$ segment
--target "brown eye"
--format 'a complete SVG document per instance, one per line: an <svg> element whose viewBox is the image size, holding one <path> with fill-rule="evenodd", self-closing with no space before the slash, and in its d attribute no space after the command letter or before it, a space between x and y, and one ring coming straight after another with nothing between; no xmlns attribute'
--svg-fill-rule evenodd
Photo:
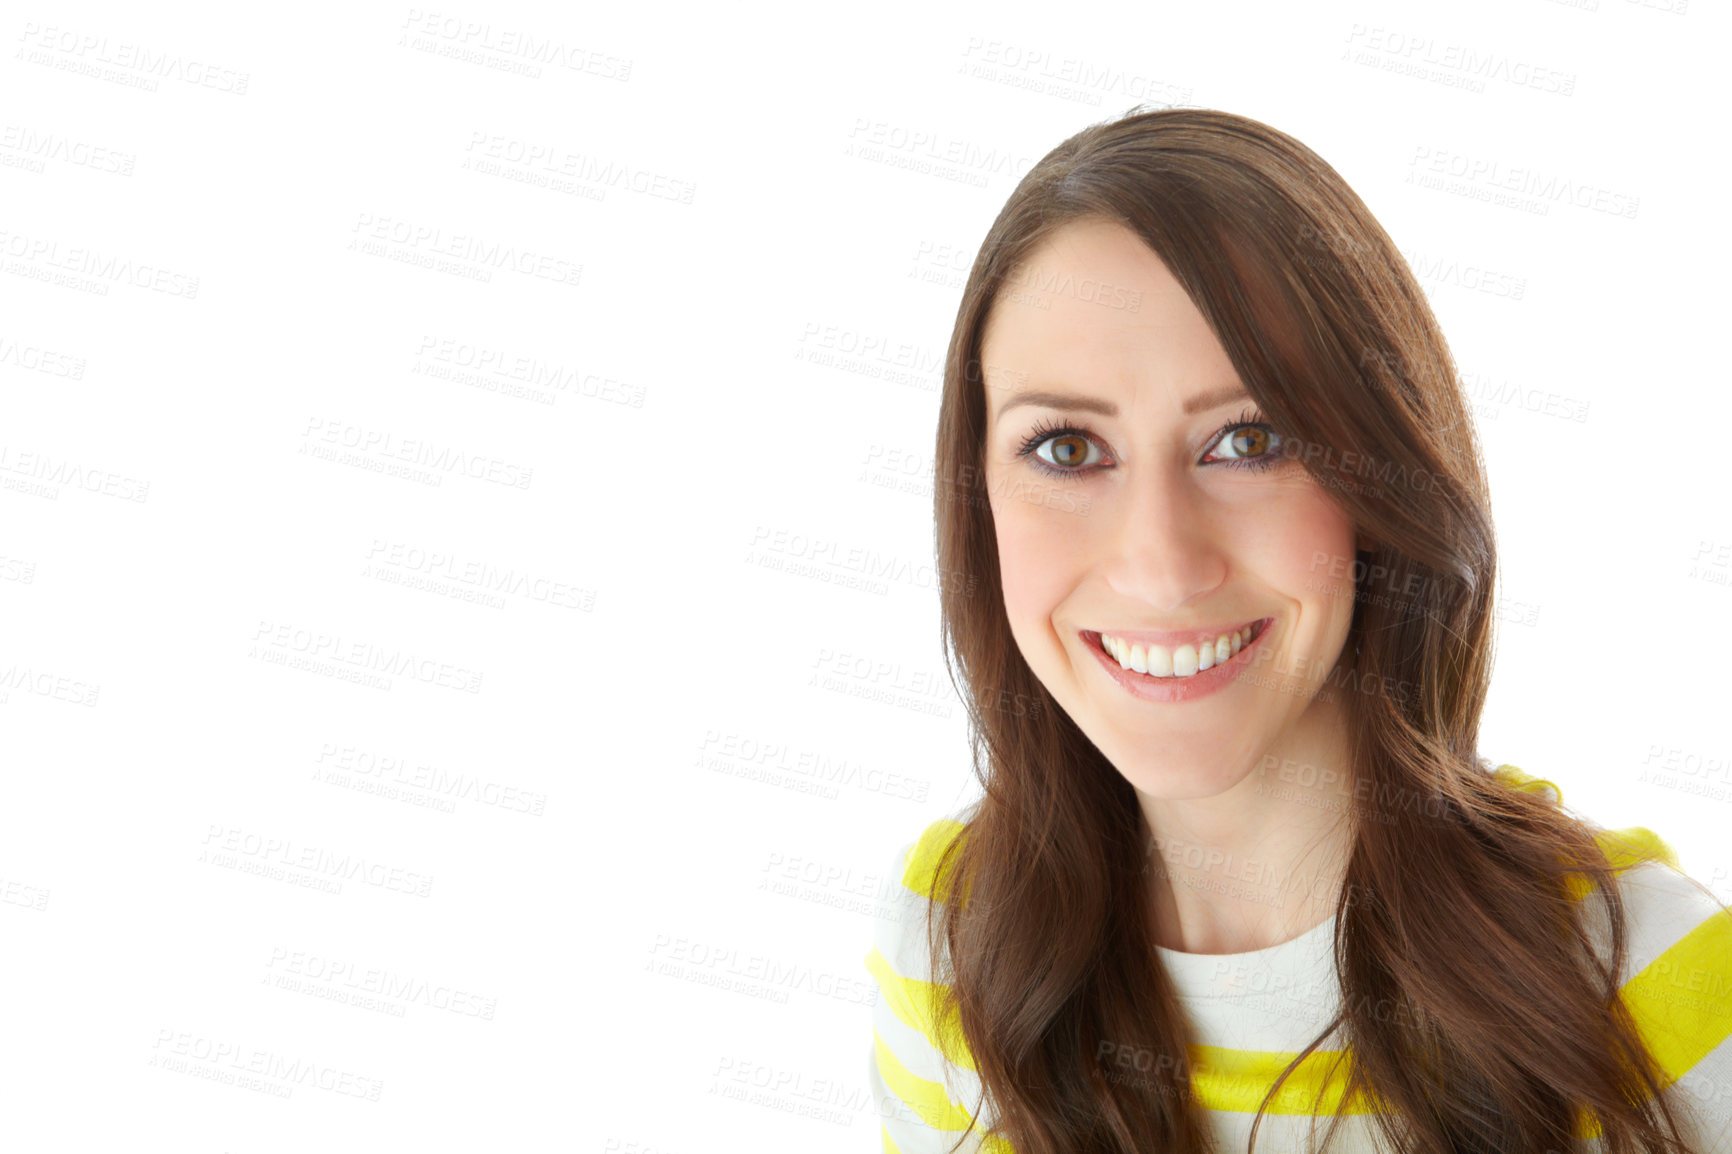
<svg viewBox="0 0 1732 1154"><path fill-rule="evenodd" d="M1241 421L1232 426L1217 441L1211 456L1217 462L1234 468L1265 469L1279 464L1287 454L1283 437L1263 423Z"/></svg>
<svg viewBox="0 0 1732 1154"><path fill-rule="evenodd" d="M1064 466L1074 466L1083 464L1086 460L1090 443L1080 435L1070 434L1052 438L1048 443L1052 448L1052 456L1055 463Z"/></svg>
<svg viewBox="0 0 1732 1154"><path fill-rule="evenodd" d="M1250 457L1263 455L1268 450L1269 434L1267 430L1254 426L1247 426L1236 431L1223 442L1232 449L1231 457Z"/></svg>
<svg viewBox="0 0 1732 1154"><path fill-rule="evenodd" d="M1027 459L1034 468L1048 476L1069 480L1081 480L1101 468L1106 456L1087 429L1068 424L1056 424L1044 421L1035 428L1018 449L1016 454L1019 459Z"/></svg>

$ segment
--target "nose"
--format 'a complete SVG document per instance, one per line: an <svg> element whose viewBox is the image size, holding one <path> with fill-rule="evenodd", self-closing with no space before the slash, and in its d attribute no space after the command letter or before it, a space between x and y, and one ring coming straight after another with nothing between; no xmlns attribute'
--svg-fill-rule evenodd
<svg viewBox="0 0 1732 1154"><path fill-rule="evenodd" d="M1123 499L1099 510L1116 519L1108 533L1107 583L1129 603L1141 603L1152 615L1164 619L1181 615L1190 607L1207 599L1225 581L1229 568L1218 516L1212 513L1203 494L1176 470L1156 477L1143 476L1123 491Z"/></svg>

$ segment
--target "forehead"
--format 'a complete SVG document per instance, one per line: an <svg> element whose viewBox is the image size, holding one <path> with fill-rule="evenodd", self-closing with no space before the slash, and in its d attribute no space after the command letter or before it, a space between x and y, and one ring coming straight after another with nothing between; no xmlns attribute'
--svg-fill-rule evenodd
<svg viewBox="0 0 1732 1154"><path fill-rule="evenodd" d="M1137 233L1118 221L1098 216L1086 216L1066 222L1046 234L1029 252L1022 263L1024 275L1036 270L1087 270L1097 274L1110 275L1120 282L1170 280L1170 275L1157 255Z"/></svg>
<svg viewBox="0 0 1732 1154"><path fill-rule="evenodd" d="M1207 322L1164 263L1136 233L1114 221L1091 217L1065 223L1040 241L999 288L983 328L980 355L991 409L995 411L1007 396L1021 388L1051 386L1084 388L1092 392L1134 390L1149 384L1164 391L1236 378L1231 363Z"/></svg>

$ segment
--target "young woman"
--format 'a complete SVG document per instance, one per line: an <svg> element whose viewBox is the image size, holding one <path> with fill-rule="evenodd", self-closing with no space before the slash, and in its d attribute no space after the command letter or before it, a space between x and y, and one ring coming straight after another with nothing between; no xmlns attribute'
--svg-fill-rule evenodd
<svg viewBox="0 0 1732 1154"><path fill-rule="evenodd" d="M1648 829L1605 830L1565 811L1555 785L1478 757L1477 734L1491 663L1496 548L1482 462L1449 350L1419 287L1390 239L1336 171L1298 141L1259 122L1216 111L1176 109L1132 113L1069 138L1026 175L991 227L968 278L948 354L936 448L938 562L980 580L942 590L946 642L969 709L983 797L956 821L937 821L894 859L900 903L880 916L868 967L880 986L871 1069L887 1151L1172 1152L1321 1149L1439 1153L1732 1151L1732 916Z"/></svg>

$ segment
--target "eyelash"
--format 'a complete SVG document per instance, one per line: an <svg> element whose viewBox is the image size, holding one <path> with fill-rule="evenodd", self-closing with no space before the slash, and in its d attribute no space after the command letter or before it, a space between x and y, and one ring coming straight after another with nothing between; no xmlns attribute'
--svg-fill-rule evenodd
<svg viewBox="0 0 1732 1154"><path fill-rule="evenodd" d="M1018 449L1016 455L1019 459L1026 458L1043 473L1059 479L1076 480L1094 470L1077 468L1057 468L1040 459L1035 451L1040 445L1061 435L1079 436L1093 442L1097 439L1089 429L1051 418L1042 418ZM1236 419L1222 426L1209 441L1211 449L1227 434L1243 427L1259 427L1276 437L1279 445L1279 435L1267 422L1260 410L1252 408L1242 411ZM1218 463L1232 467L1262 470L1272 467L1283 458L1278 451L1272 449L1257 457L1224 460Z"/></svg>

